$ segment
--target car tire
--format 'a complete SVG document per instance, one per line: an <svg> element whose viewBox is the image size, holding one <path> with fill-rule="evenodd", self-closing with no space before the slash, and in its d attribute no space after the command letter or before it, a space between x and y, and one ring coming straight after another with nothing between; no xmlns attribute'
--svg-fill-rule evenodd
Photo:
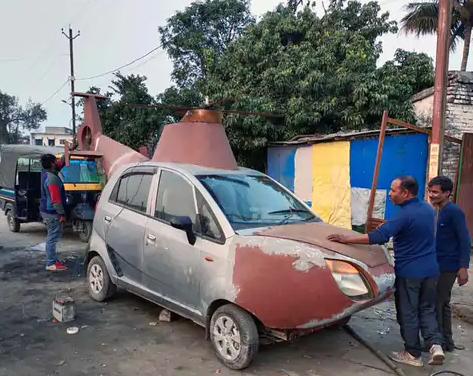
<svg viewBox="0 0 473 376"><path fill-rule="evenodd" d="M8 226L11 232L18 233L20 230L20 222L19 222L14 218L12 210L8 210L6 214L6 215Z"/></svg>
<svg viewBox="0 0 473 376"><path fill-rule="evenodd" d="M228 304L217 309L212 316L210 326L210 339L214 350L221 363L233 370L241 370L247 368L259 350L259 336L256 324L252 316L244 310L234 305Z"/></svg>
<svg viewBox="0 0 473 376"><path fill-rule="evenodd" d="M103 260L100 256L96 256L91 259L88 265L87 270L87 279L89 294L90 297L95 300L101 302L106 300L110 298L116 293L117 287L111 280L110 276Z"/></svg>
<svg viewBox="0 0 473 376"><path fill-rule="evenodd" d="M87 243L89 242L92 232L92 221L83 221L82 224L82 229L79 233L79 238L82 242Z"/></svg>

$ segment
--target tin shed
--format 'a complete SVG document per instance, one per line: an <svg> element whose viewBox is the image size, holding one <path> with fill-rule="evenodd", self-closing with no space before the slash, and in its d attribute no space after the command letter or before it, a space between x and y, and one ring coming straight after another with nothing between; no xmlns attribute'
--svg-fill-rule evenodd
<svg viewBox="0 0 473 376"><path fill-rule="evenodd" d="M288 142L276 142L269 145L267 157L268 175L288 188L312 207L324 221L342 227L348 228L365 225L370 190L371 186L378 143L379 131L368 131L318 136L298 136ZM428 156L428 136L405 129L387 130L381 162L380 173L376 195L374 216L378 218L391 219L398 209L389 201L388 194L391 182L398 175L412 175L419 181L419 197L423 200Z"/></svg>

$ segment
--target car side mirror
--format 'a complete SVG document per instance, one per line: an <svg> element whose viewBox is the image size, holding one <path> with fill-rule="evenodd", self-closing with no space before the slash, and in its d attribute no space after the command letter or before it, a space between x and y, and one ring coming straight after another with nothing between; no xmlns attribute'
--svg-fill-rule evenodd
<svg viewBox="0 0 473 376"><path fill-rule="evenodd" d="M171 226L175 228L183 231L186 232L189 244L194 245L196 241L196 236L193 230L193 224L191 219L187 216L176 216L172 218L170 222Z"/></svg>

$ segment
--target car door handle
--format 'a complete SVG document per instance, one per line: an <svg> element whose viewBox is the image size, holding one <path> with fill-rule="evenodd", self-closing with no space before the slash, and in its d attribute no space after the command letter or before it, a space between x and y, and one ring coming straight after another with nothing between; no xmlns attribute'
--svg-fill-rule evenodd
<svg viewBox="0 0 473 376"><path fill-rule="evenodd" d="M147 237L147 239L154 242L156 240L156 236L152 234L148 234Z"/></svg>
<svg viewBox="0 0 473 376"><path fill-rule="evenodd" d="M113 219L109 216L105 216L104 219L105 222L110 223L112 220Z"/></svg>

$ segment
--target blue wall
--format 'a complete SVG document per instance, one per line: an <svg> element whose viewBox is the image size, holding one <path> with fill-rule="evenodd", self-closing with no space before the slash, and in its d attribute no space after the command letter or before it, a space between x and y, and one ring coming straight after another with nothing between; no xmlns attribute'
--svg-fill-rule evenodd
<svg viewBox="0 0 473 376"><path fill-rule="evenodd" d="M424 134L406 134L408 135L391 136L387 136L385 140L381 161L378 183L378 189L385 189L389 192L391 182L396 176L403 175L412 175L418 180L419 186L419 198L423 199L426 176L428 153L428 137ZM371 188L378 143L378 138L373 139L355 140L351 141L350 156L350 181L351 187L358 188ZM387 196L385 219L391 219L399 208L394 206Z"/></svg>
<svg viewBox="0 0 473 376"><path fill-rule="evenodd" d="M295 157L296 147L288 146L282 147L272 147L268 148L267 161L268 165L267 170L267 174L293 192L294 192L295 166Z"/></svg>

